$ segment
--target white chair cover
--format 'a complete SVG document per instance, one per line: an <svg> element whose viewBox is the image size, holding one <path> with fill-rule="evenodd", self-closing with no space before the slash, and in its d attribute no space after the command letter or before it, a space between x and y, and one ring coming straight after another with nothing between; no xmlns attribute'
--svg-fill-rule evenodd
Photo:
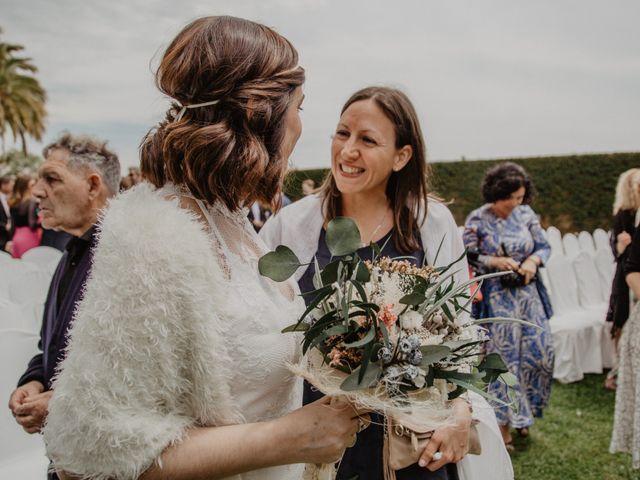
<svg viewBox="0 0 640 480"><path fill-rule="evenodd" d="M0 409L0 478L5 479L15 478L33 480L45 478L48 465L43 441L41 436L36 434L29 435L16 423L5 402L5 408ZM25 370L28 362L37 351L38 335L15 329L0 330L0 388L0 394L6 402L13 391L20 376Z"/></svg>
<svg viewBox="0 0 640 480"><path fill-rule="evenodd" d="M577 238L575 234L571 233L567 233L562 237L562 241L564 249L565 255L569 257L573 257L577 255L580 251L580 246Z"/></svg>
<svg viewBox="0 0 640 480"><path fill-rule="evenodd" d="M23 261L35 264L41 268L48 268L53 262L57 263L62 256L62 252L54 248L47 246L39 246L25 252L22 258Z"/></svg>
<svg viewBox="0 0 640 480"><path fill-rule="evenodd" d="M15 274L9 286L9 299L15 303L20 304L44 304L51 280L51 273L43 270L35 270Z"/></svg>
<svg viewBox="0 0 640 480"><path fill-rule="evenodd" d="M581 250L591 254L595 254L596 249L592 235L586 231L581 231L578 235L578 240Z"/></svg>
<svg viewBox="0 0 640 480"><path fill-rule="evenodd" d="M601 309L603 303L584 308L579 305L578 282L571 260L566 257L554 255L548 261L546 267L551 287L550 293L555 315L549 320L555 349L554 379L564 383L574 382L582 379L585 373L602 373L602 349L603 313Z"/></svg>
<svg viewBox="0 0 640 480"><path fill-rule="evenodd" d="M612 283L615 272L615 264L613 255L610 249L597 249L594 260L599 276L602 288L605 293L605 297L608 298L612 287Z"/></svg>
<svg viewBox="0 0 640 480"><path fill-rule="evenodd" d="M577 309L580 306L578 296L578 288L575 276L570 260L563 256L557 255L552 255L547 262L546 267L551 288L550 293L552 305L555 313L559 314Z"/></svg>
<svg viewBox="0 0 640 480"><path fill-rule="evenodd" d="M611 248L609 238L609 234L604 230L598 227L593 233L593 238L596 249L597 250L603 249L611 252Z"/></svg>
<svg viewBox="0 0 640 480"><path fill-rule="evenodd" d="M0 299L10 299L9 291L10 287L17 277L27 272L30 272L38 270L38 266L26 262L22 262L22 260L16 259L2 255L0 258Z"/></svg>
<svg viewBox="0 0 640 480"><path fill-rule="evenodd" d="M562 242L562 237L560 231L556 227L550 226L546 231L546 236L549 243L551 247L552 254L564 255L564 248Z"/></svg>
<svg viewBox="0 0 640 480"><path fill-rule="evenodd" d="M608 300L608 292L603 289L601 280L593 257L588 253L583 251L573 258L573 268L575 272L578 286L578 294L580 305L585 307L599 305Z"/></svg>
<svg viewBox="0 0 640 480"><path fill-rule="evenodd" d="M8 300L0 300L0 329L17 329L29 332L34 334L38 334L40 330L42 321L42 317L44 306L31 304L19 305Z"/></svg>

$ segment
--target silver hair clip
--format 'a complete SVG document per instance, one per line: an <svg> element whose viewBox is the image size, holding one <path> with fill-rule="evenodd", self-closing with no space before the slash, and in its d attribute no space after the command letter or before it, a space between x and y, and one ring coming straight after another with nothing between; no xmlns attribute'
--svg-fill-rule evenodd
<svg viewBox="0 0 640 480"><path fill-rule="evenodd" d="M220 102L219 98L218 100L214 100L212 101L189 105L183 105L178 101L176 99L176 101L180 107L181 105L181 109L176 117L174 121L180 121L187 109L197 108L207 106L214 105Z"/></svg>

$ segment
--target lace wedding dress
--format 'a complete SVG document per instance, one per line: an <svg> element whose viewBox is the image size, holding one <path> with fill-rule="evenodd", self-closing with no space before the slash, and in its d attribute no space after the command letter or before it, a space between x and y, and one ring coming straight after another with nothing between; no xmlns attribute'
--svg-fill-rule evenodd
<svg viewBox="0 0 640 480"><path fill-rule="evenodd" d="M231 394L247 423L267 420L283 416L302 405L302 381L290 372L286 364L300 361L300 337L296 334L282 334L281 330L297 320L304 309L304 303L298 295L297 285L293 280L278 283L260 275L258 269L258 259L269 251L264 243L257 235L247 217L246 208L232 213L223 204L208 205L196 199L183 189L166 185L159 193L163 195L185 197L196 203L208 227L207 232L211 240L225 280L213 293L218 300L215 304L220 307L217 313L226 329L226 344L234 365L231 382ZM302 478L303 465L289 465L249 472L236 477L243 480L290 480Z"/></svg>

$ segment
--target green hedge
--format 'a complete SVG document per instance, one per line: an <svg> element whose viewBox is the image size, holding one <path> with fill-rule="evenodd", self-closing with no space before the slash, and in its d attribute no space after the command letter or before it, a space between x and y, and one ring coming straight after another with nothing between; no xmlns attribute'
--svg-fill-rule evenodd
<svg viewBox="0 0 640 480"><path fill-rule="evenodd" d="M458 224L463 224L466 216L469 212L483 203L480 188L485 171L497 163L508 160L518 163L530 173L538 194L532 206L540 216L543 226L554 225L564 233L584 230L591 231L599 227L608 229L616 184L619 174L630 168L640 167L640 152L628 153L597 154L583 155L471 161L443 162L432 163L430 181L432 191L447 200ZM301 196L301 182L309 177L319 185L326 174L326 169L292 171L289 175L285 187L286 194L295 200Z"/></svg>

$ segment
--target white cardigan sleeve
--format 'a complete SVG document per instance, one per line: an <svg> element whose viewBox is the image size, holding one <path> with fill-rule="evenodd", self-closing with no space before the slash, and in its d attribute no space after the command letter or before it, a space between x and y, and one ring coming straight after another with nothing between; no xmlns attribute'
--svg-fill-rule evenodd
<svg viewBox="0 0 640 480"><path fill-rule="evenodd" d="M199 250L189 238L198 233L182 221L163 210L141 210L118 208L105 216L91 274L70 333L68 351L55 384L44 433L47 452L55 467L86 479L134 480L155 462L166 447L182 439L187 428L197 422L215 422L229 413L225 409L228 390L224 375L218 376L202 366L212 364L204 357L206 350L216 350L217 342L204 326L212 314L202 310L203 298L207 298L208 268L197 266L208 263L196 255ZM217 401L218 412L207 411L202 398ZM166 220L160 220L157 214L164 214ZM218 393L205 392L209 388Z"/></svg>

